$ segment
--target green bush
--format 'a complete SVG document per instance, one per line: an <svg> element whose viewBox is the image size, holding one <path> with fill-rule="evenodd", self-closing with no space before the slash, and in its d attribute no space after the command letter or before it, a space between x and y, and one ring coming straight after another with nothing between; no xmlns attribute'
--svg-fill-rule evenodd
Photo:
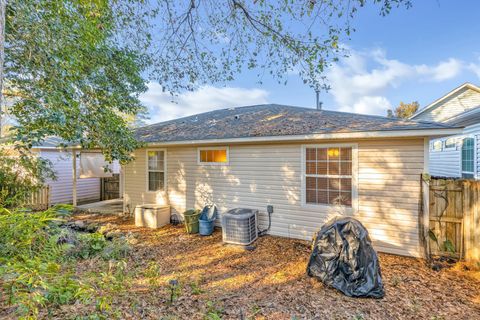
<svg viewBox="0 0 480 320"><path fill-rule="evenodd" d="M106 245L106 240L104 236L100 233L83 233L77 235L78 243L76 246L74 255L83 259L87 259L87 258L95 256L102 252Z"/></svg>
<svg viewBox="0 0 480 320"><path fill-rule="evenodd" d="M131 248L128 242L128 239L124 237L115 237L111 241L107 241L106 245L100 254L101 257L106 260L119 260L125 258L130 251Z"/></svg>
<svg viewBox="0 0 480 320"><path fill-rule="evenodd" d="M120 237L112 239L111 241L107 241L103 234L97 232L95 233L77 233L74 240L75 244L69 252L69 256L76 258L86 259L98 256L106 260L118 260L124 258L130 250L130 245L125 237Z"/></svg>
<svg viewBox="0 0 480 320"><path fill-rule="evenodd" d="M128 238L122 236L116 237L111 241L107 241L104 235L100 233L80 233L65 227L64 218L69 216L72 211L72 206L60 205L41 212L33 212L25 210L18 210L10 211L0 206L0 266L0 286L7 301L10 305L14 306L19 316L26 319L37 318L41 308L51 310L59 305L70 304L80 301L91 301L91 297L102 312L106 312L110 303L105 299L109 295L96 297L94 287L109 292L123 288L128 278L126 265L124 261L113 261L123 259L128 253L130 249ZM75 269L78 259L88 259L98 257L109 261L108 272L100 272L100 278L85 279L81 280L75 276Z"/></svg>
<svg viewBox="0 0 480 320"><path fill-rule="evenodd" d="M70 214L72 206L57 206L42 212L31 212L24 210L9 211L5 209L0 210L0 264L0 276L2 289L6 294L9 304L15 306L19 316L26 318L34 318L38 316L39 308L52 306L60 304L71 303L82 296L86 289L79 280L75 279L68 271L68 265L64 263L66 254L72 245L59 242L59 224L64 216Z"/></svg>
<svg viewBox="0 0 480 320"><path fill-rule="evenodd" d="M13 151L11 147L1 144L0 147L0 207L5 207L10 208L23 205L26 198L41 187L47 178L56 179L54 172L52 169L51 162L36 155L29 150L16 148Z"/></svg>

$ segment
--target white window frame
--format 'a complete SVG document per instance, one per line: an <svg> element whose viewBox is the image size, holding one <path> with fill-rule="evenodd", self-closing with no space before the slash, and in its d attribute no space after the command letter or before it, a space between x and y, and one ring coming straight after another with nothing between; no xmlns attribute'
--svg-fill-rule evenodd
<svg viewBox="0 0 480 320"><path fill-rule="evenodd" d="M453 151L457 149L457 137L448 137L450 138L446 138L443 142L443 150L446 151ZM454 145L453 147L447 147L447 141L451 139L453 139L455 140Z"/></svg>
<svg viewBox="0 0 480 320"><path fill-rule="evenodd" d="M145 167L146 173L145 184L145 188L146 192L151 193L166 192L167 188L167 149L161 148L150 148L145 150L145 163L146 161ZM164 153L164 186L163 190L157 190L155 191L149 190L149 174L148 157L148 153L151 151L155 151L155 152L159 151L163 151Z"/></svg>
<svg viewBox="0 0 480 320"><path fill-rule="evenodd" d="M431 142L431 151L434 152L442 152L443 150L443 148L444 144L442 140L435 140ZM436 142L440 142L441 146L439 150L435 149L435 147L434 147Z"/></svg>
<svg viewBox="0 0 480 320"><path fill-rule="evenodd" d="M213 165L215 166L222 165L224 166L229 165L230 156L229 153L229 146L214 146L210 147L198 147L197 150L197 163L198 165L207 166ZM201 157L200 155L202 150L226 150L226 154L227 160L226 162L201 162Z"/></svg>
<svg viewBox="0 0 480 320"><path fill-rule="evenodd" d="M307 208L323 208L327 210L334 208L340 208L348 214L354 214L358 212L358 143L339 143L337 144L306 144L301 146L301 206ZM324 204L315 204L306 202L306 148L352 148L352 172L351 176L352 182L352 207L342 205Z"/></svg>
<svg viewBox="0 0 480 320"><path fill-rule="evenodd" d="M459 168L460 174L460 178L463 178L463 173L472 174L474 179L478 179L477 168L477 136L465 136L461 138L461 147L459 148L460 152L460 163ZM473 172L463 171L462 166L463 168L463 140L467 138L473 138L474 144L473 148L474 150L474 156L473 163L474 169L473 167Z"/></svg>

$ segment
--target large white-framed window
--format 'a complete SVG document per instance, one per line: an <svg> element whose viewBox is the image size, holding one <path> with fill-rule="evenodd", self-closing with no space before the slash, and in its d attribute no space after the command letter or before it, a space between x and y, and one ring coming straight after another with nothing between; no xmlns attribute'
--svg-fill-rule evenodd
<svg viewBox="0 0 480 320"><path fill-rule="evenodd" d="M146 154L147 163L146 170L147 171L146 184L147 191L150 192L164 191L166 186L166 149L147 149Z"/></svg>
<svg viewBox="0 0 480 320"><path fill-rule="evenodd" d="M319 144L315 145L302 145L302 204L308 206L339 206L351 209L357 208L357 173L358 175L357 152L358 148L356 144Z"/></svg>
<svg viewBox="0 0 480 320"><path fill-rule="evenodd" d="M229 146L216 146L214 147L199 147L197 151L197 164L202 165L206 164L209 165L229 165Z"/></svg>
<svg viewBox="0 0 480 320"><path fill-rule="evenodd" d="M462 142L461 159L461 172L463 178L475 178L475 138L469 137L465 137Z"/></svg>

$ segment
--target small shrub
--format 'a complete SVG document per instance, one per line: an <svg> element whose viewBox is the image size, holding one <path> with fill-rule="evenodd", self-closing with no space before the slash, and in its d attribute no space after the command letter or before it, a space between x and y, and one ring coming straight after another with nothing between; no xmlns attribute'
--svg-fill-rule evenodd
<svg viewBox="0 0 480 320"><path fill-rule="evenodd" d="M158 279L156 278L160 277L161 273L161 269L159 265L156 261L150 261L147 266L143 273L146 278L148 278L148 281L151 286L156 287L159 285Z"/></svg>
<svg viewBox="0 0 480 320"><path fill-rule="evenodd" d="M129 243L127 238L123 237L119 237L117 238L113 238L112 241L107 241L106 244L100 254L101 257L106 260L119 260L125 258L131 250L131 247Z"/></svg>
<svg viewBox="0 0 480 320"><path fill-rule="evenodd" d="M78 300L85 300L88 296L90 292L89 288L80 282L76 280L72 274L68 273L66 274L62 274L52 280L52 282L48 284L47 289L46 298L51 304L56 305L70 304Z"/></svg>
<svg viewBox="0 0 480 320"><path fill-rule="evenodd" d="M205 292L206 291L202 290L198 282L194 281L196 282L191 282L189 285L191 289L193 295L199 295Z"/></svg>
<svg viewBox="0 0 480 320"><path fill-rule="evenodd" d="M107 245L105 237L100 233L81 233L77 235L77 239L78 243L76 244L75 248L72 252L73 256L85 259L95 256L102 252Z"/></svg>
<svg viewBox="0 0 480 320"><path fill-rule="evenodd" d="M207 312L204 318L206 320L218 320L222 319L222 315L224 310L213 302L212 301L208 301L207 304Z"/></svg>

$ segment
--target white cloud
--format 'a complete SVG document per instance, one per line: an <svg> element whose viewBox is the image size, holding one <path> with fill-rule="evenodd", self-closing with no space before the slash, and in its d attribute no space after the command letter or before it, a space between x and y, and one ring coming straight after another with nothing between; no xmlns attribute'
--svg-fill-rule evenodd
<svg viewBox="0 0 480 320"><path fill-rule="evenodd" d="M397 88L407 81L432 82L439 82L454 78L466 67L462 61L453 58L431 65L411 65L395 59L389 59L383 49L377 49L366 51L356 51L350 49L350 56L342 61L332 66L326 75L331 87L330 93L333 97L335 103L340 110L361 113L385 115L387 109L391 108L393 104L384 96L389 89Z"/></svg>
<svg viewBox="0 0 480 320"><path fill-rule="evenodd" d="M477 63L470 63L468 67L470 71L471 71L476 74L477 77L480 78L480 56L479 58L479 62Z"/></svg>
<svg viewBox="0 0 480 320"><path fill-rule="evenodd" d="M451 58L446 61L442 62L435 66L429 66L425 65L415 66L415 68L419 75L424 76L433 81L439 82L454 78L455 77L460 74L464 66L462 62L453 58Z"/></svg>
<svg viewBox="0 0 480 320"><path fill-rule="evenodd" d="M261 89L254 89L231 87L225 87L221 88L210 86L204 86L195 91L183 93L177 96L172 96L167 92L163 92L161 86L157 83L150 82L148 86L148 91L141 95L140 99L149 109L151 119L147 122L152 123L159 122L218 109L232 107L267 103L269 92Z"/></svg>
<svg viewBox="0 0 480 320"><path fill-rule="evenodd" d="M386 115L388 109L392 108L390 101L386 98L382 96L363 96L358 99L352 106L346 106L340 107L340 111L357 113L366 114L373 114Z"/></svg>

